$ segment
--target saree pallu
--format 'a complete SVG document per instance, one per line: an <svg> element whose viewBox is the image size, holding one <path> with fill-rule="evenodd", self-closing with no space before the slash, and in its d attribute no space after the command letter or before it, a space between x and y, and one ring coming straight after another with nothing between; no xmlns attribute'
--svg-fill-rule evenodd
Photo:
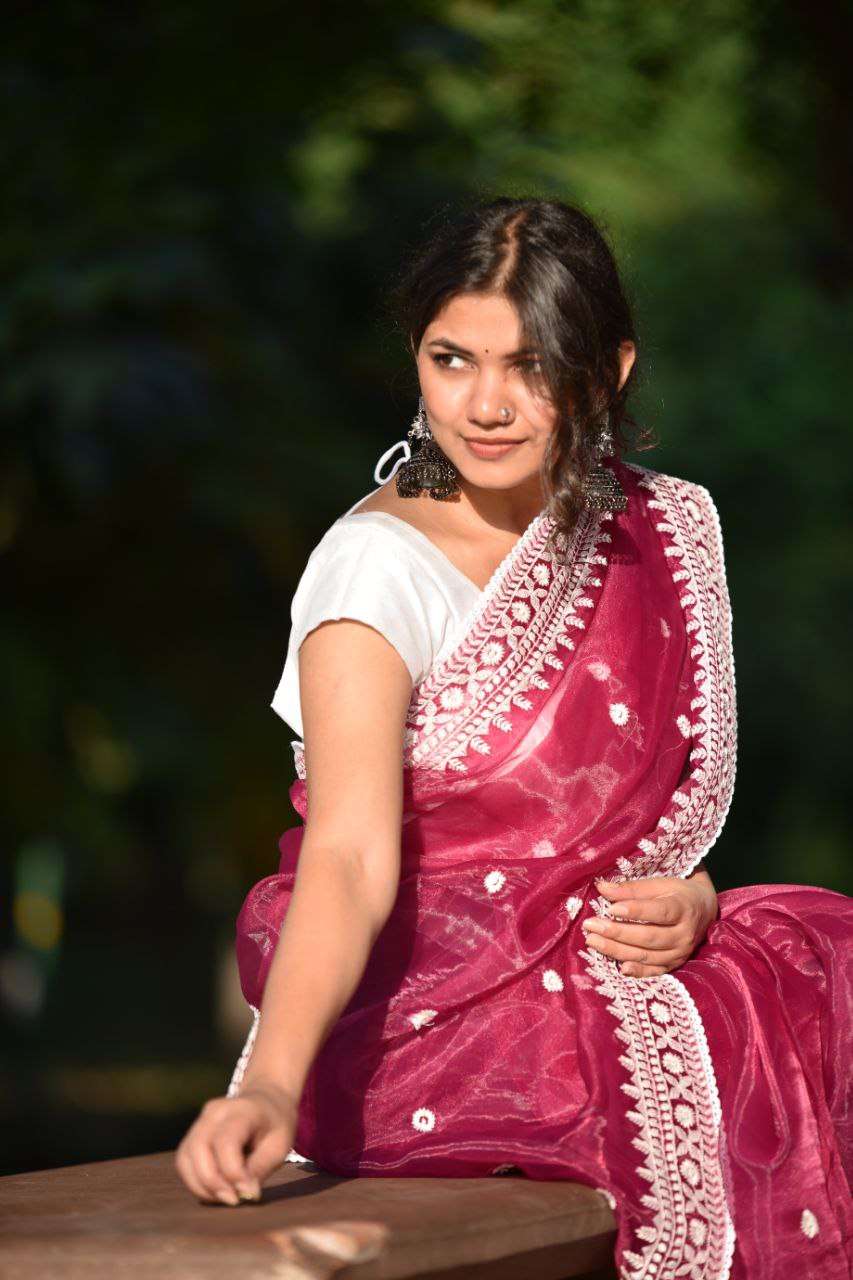
<svg viewBox="0 0 853 1280"><path fill-rule="evenodd" d="M622 1280L781 1280L788 1277L840 1280L851 1275L853 1143L852 898L833 891L792 883L751 886L719 893L719 915L688 961L671 973L643 979L622 974L618 962L585 945L584 918L619 913L595 889L594 878L688 877L718 838L731 802L736 768L736 707L731 621L719 520L710 493L697 483L611 459L629 499L624 514L585 512L567 540L544 512L534 520L496 571L461 630L413 693L405 731L401 872L398 895L357 988L315 1060L302 1095L292 1153L338 1176L474 1176L513 1171L537 1179L567 1179L593 1186L609 1201L618 1223L614 1259ZM237 951L242 991L256 1018L227 1092L237 1094L258 1027L263 989L294 883L304 825L283 833L279 871L253 886L237 919ZM292 803L308 824L306 752L297 740Z"/></svg>

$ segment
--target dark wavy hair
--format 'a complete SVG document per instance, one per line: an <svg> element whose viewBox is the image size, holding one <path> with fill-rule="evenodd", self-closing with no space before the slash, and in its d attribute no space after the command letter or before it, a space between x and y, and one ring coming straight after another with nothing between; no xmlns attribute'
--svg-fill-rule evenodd
<svg viewBox="0 0 853 1280"><path fill-rule="evenodd" d="M568 537L583 506L583 481L595 463L594 449L609 410L614 452L618 457L628 448L651 448L658 442L625 411L628 394L638 381L639 346L632 311L612 252L599 226L581 209L558 200L502 197L444 215L425 243L416 250L393 287L390 300L396 323L416 352L428 323L456 294L500 292L516 307L524 345L540 353L541 374L529 373L556 409L555 427L543 458L542 482L548 511L560 532ZM634 342L638 352L633 368L620 390L619 346L624 339Z"/></svg>

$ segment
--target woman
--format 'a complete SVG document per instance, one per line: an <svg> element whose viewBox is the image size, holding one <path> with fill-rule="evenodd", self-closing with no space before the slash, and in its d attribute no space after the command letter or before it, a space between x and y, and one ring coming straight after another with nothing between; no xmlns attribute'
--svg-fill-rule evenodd
<svg viewBox="0 0 853 1280"><path fill-rule="evenodd" d="M306 823L283 833L280 869L252 888L238 917L241 988L256 1017L226 1096L209 1101L176 1152L177 1170L201 1200L258 1198L262 1181L285 1159L310 1159L337 1176L478 1176L515 1170L531 1178L576 1180L599 1189L617 1215L616 1261L623 1277L761 1278L849 1276L853 1228L850 991L853 899L809 885L752 886L716 894L702 861L721 832L735 776L736 712L730 614L719 522L711 495L699 484L621 460L626 398L635 376L636 333L610 248L586 214L556 201L502 199L471 211L437 234L412 266L398 293L423 397L400 467L334 523L313 552L295 595L288 661L273 704L298 732L292 802Z"/></svg>

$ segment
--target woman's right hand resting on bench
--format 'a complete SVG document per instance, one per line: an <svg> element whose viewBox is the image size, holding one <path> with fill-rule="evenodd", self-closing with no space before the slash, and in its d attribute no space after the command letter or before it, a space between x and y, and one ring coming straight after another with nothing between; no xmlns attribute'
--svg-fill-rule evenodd
<svg viewBox="0 0 853 1280"><path fill-rule="evenodd" d="M297 1120L298 1102L274 1082L257 1079L236 1097L217 1097L206 1102L199 1116L178 1147L175 1158L176 1167L185 1184L202 1201L235 1205L245 1200L260 1200L262 1183L285 1159L291 1148Z"/></svg>
<svg viewBox="0 0 853 1280"><path fill-rule="evenodd" d="M405 718L412 691L412 676L398 651L373 627L350 618L325 621L307 634L299 649L300 696L306 757L309 820L302 837L294 885L263 992L257 1036L238 1093L209 1100L175 1152L176 1171L190 1191L204 1202L241 1203L240 1197L258 1199L263 1181L287 1159L296 1132L299 1100L314 1059L359 984L375 940L389 916L399 888Z"/></svg>

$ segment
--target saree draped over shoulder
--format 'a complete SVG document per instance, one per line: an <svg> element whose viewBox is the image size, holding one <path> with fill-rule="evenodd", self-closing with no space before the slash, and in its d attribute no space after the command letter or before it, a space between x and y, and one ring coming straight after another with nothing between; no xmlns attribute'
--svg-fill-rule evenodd
<svg viewBox="0 0 853 1280"><path fill-rule="evenodd" d="M452 645L413 691L405 733L402 865L398 895L356 991L314 1061L302 1098L292 1154L340 1176L479 1176L515 1169L533 1179L568 1179L599 1189L617 1217L615 1264L622 1279L845 1280L851 1275L853 1143L853 1036L851 1032L853 897L795 883L749 886L719 893L719 915L689 960L672 972L646 979L622 974L617 961L585 946L584 918L616 913L593 880L690 875L718 838L731 802L736 768L736 703L731 621L720 526L712 497L701 485L633 464L610 460L629 498L625 513L586 511L567 542L540 513L499 567ZM227 1092L237 1094L258 1027L264 986L294 883L304 824L282 835L280 869L251 888L237 920L237 951L242 991L256 1018ZM307 825L307 753L297 741L292 803Z"/></svg>

